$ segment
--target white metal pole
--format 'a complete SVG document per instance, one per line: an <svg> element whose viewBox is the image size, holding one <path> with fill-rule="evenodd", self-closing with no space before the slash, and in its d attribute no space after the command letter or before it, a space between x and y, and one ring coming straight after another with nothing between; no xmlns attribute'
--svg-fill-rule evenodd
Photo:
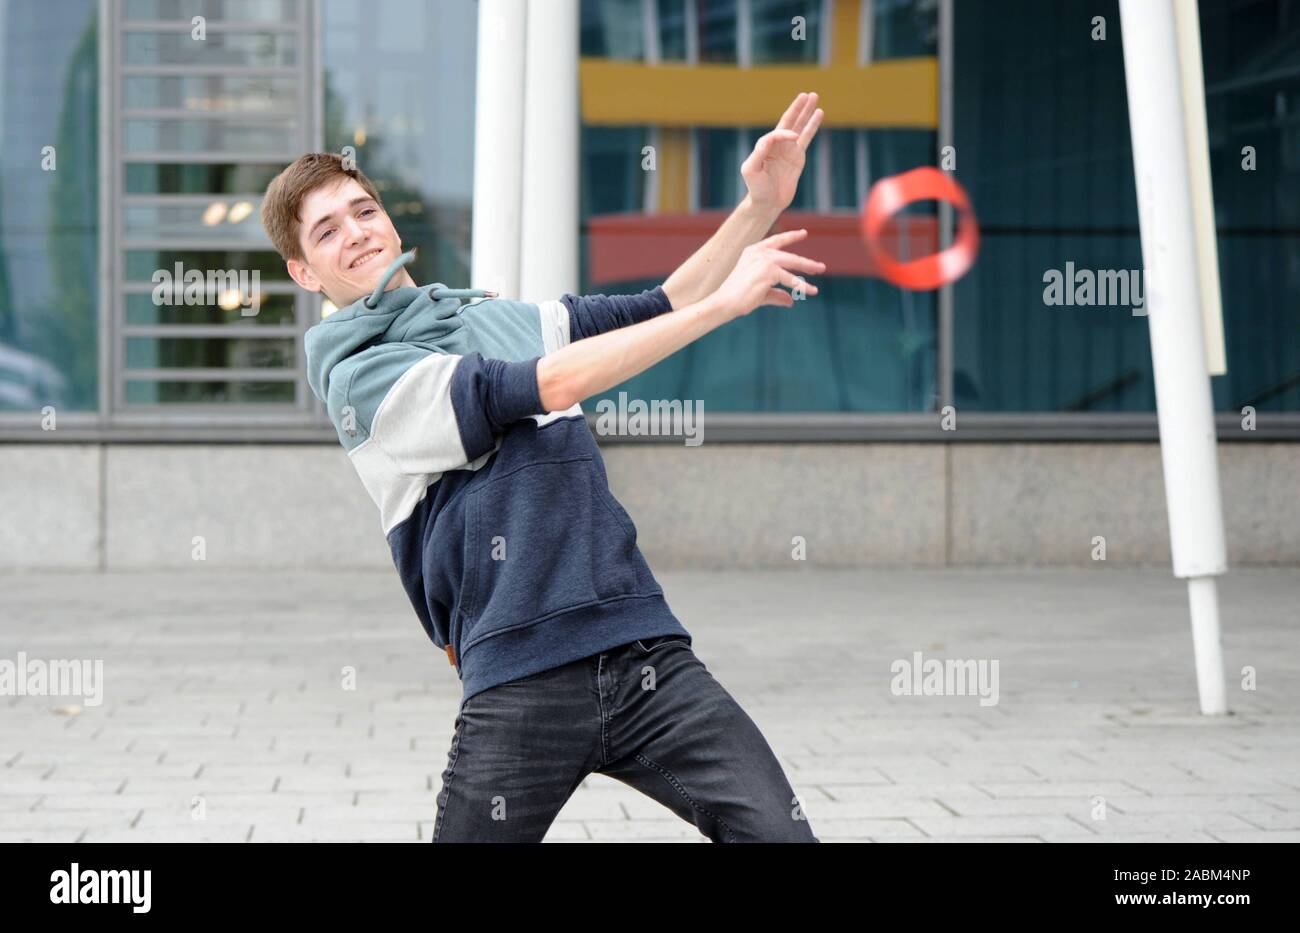
<svg viewBox="0 0 1300 933"><path fill-rule="evenodd" d="M579 0L531 0L527 23L523 171L522 232L519 298L535 302L558 298L561 293L578 289L579 182Z"/></svg>
<svg viewBox="0 0 1300 933"><path fill-rule="evenodd" d="M477 47L471 279L467 286L496 291L509 299L519 294L520 270L519 266L524 116L524 72L526 13L525 0L480 0Z"/></svg>
<svg viewBox="0 0 1300 933"><path fill-rule="evenodd" d="M1189 165L1173 0L1119 0L1130 123L1141 232L1146 299L1174 574L1187 579L1200 707L1203 714L1226 713L1225 687L1214 576L1227 570L1212 401L1206 363Z"/></svg>

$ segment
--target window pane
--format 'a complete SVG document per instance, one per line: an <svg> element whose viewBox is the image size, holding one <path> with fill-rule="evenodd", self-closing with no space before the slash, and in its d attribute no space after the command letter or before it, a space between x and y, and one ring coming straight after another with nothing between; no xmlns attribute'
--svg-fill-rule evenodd
<svg viewBox="0 0 1300 933"><path fill-rule="evenodd" d="M981 218L981 252L975 267L955 286L955 384L957 408L998 411L1152 411L1155 403L1148 321L1144 314L1145 287L1129 131L1123 56L1120 44L1087 41L1087 54L1023 55L1023 49L1063 35L1077 16L1090 16L1083 3L1025 5L1018 16L992 19L963 4L955 4L955 137L960 173ZM1286 69L1260 69L1259 61L1300 41L1300 24L1270 4L1259 4L1251 16L1237 17L1214 5L1203 5L1201 29L1228 373L1211 379L1216 409L1300 410L1300 223L1300 177L1292 109L1300 99L1300 76ZM1257 147L1257 168L1243 172L1242 146Z"/></svg>
<svg viewBox="0 0 1300 933"><path fill-rule="evenodd" d="M252 368L293 369L296 361L296 341L291 339L243 337L231 338L175 338L127 337L126 367L130 370L168 368L217 368L248 369Z"/></svg>
<svg viewBox="0 0 1300 933"><path fill-rule="evenodd" d="M581 24L580 47L582 55L625 60L644 60L645 54L641 0L585 0L581 5Z"/></svg>
<svg viewBox="0 0 1300 933"><path fill-rule="evenodd" d="M298 119L280 117L255 120L245 116L229 120L217 119L186 120L180 119L151 120L131 119L124 121L124 147L127 152L190 153L204 152L273 154L285 151L285 134L296 134L299 130Z"/></svg>
<svg viewBox="0 0 1300 933"><path fill-rule="evenodd" d="M189 20L197 14L218 22L284 22L296 18L299 0L125 0L124 17L127 21L148 20Z"/></svg>
<svg viewBox="0 0 1300 933"><path fill-rule="evenodd" d="M234 67L290 67L297 63L297 36L292 33L237 33L209 32L203 40L196 40L187 32L128 32L123 35L123 63L128 66L139 65L216 65Z"/></svg>
<svg viewBox="0 0 1300 933"><path fill-rule="evenodd" d="M164 404L267 404L282 407L295 401L295 384L290 381L174 381L128 380L125 384L125 397L128 404L137 405Z"/></svg>
<svg viewBox="0 0 1300 933"><path fill-rule="evenodd" d="M405 248L419 246L418 257L408 268L415 282L442 281L453 287L469 287L470 208L473 184L473 167L477 7L457 0L374 0L365 4L322 3L325 86L325 149L337 152L352 145L358 165L375 184Z"/></svg>
<svg viewBox="0 0 1300 933"><path fill-rule="evenodd" d="M580 174L581 195L584 214L608 214L631 210L642 210L647 173L641 169L643 146L650 144L646 127L584 127L581 138L583 170Z"/></svg>
<svg viewBox="0 0 1300 933"><path fill-rule="evenodd" d="M699 57L701 62L737 62L737 19L736 0L696 0L697 17L696 22L699 39Z"/></svg>
<svg viewBox="0 0 1300 933"><path fill-rule="evenodd" d="M657 9L659 25L661 59L665 61L684 61L687 57L687 0L657 0Z"/></svg>
<svg viewBox="0 0 1300 933"><path fill-rule="evenodd" d="M285 166L278 164L180 163L127 163L124 167L125 176L124 189L126 194L260 194Z"/></svg>
<svg viewBox="0 0 1300 933"><path fill-rule="evenodd" d="M740 164L744 160L739 150L740 142L737 129L702 127L696 130L699 174L698 201L700 209L734 208L740 199L744 184L740 172Z"/></svg>
<svg viewBox="0 0 1300 933"><path fill-rule="evenodd" d="M154 280L154 272L164 272L174 279L177 275L177 265L182 279L188 270L200 270L206 282L209 273L228 272L244 273L250 278L255 271L263 281L291 282L284 260L274 251L139 250L126 250L125 255L125 281L157 284Z"/></svg>
<svg viewBox="0 0 1300 933"><path fill-rule="evenodd" d="M293 295L263 295L256 314L244 315L239 305L226 309L217 303L188 305L181 303L155 303L152 293L130 293L125 296L127 325L180 324L210 325L217 324L240 325L292 325L295 321L295 300Z"/></svg>
<svg viewBox="0 0 1300 933"><path fill-rule="evenodd" d="M180 109L199 112L257 113L295 111L298 107L298 79L294 77L199 75L138 76L129 75L123 78L123 107L129 110L155 108Z"/></svg>
<svg viewBox="0 0 1300 933"><path fill-rule="evenodd" d="M819 62L820 17L822 5L821 0L752 0L753 30L752 60L754 65L785 62L814 63ZM803 17L802 27L797 28L794 21L796 17Z"/></svg>
<svg viewBox="0 0 1300 933"><path fill-rule="evenodd" d="M937 42L937 3L933 0L874 0L872 60L936 55ZM1000 17L988 16L993 21Z"/></svg>
<svg viewBox="0 0 1300 933"><path fill-rule="evenodd" d="M49 404L61 410L95 410L98 405L98 317L99 297L98 66L95 0L71 0L60 3L11 3L0 6L0 224L0 410L37 410Z"/></svg>
<svg viewBox="0 0 1300 933"><path fill-rule="evenodd" d="M123 208L124 229L128 237L150 235L183 239L214 238L249 241L258 244L265 244L266 235L260 224L261 199L231 200L219 199L205 200L198 202L188 201L176 204L148 204L126 203Z"/></svg>

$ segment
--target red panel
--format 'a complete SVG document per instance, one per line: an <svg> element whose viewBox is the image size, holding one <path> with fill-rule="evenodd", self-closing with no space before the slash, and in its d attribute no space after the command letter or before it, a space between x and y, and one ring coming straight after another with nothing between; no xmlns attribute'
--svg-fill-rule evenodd
<svg viewBox="0 0 1300 933"><path fill-rule="evenodd" d="M707 211L694 214L654 215L641 214L603 215L589 219L591 286L595 287L642 279L665 279L710 237L729 215L725 211ZM829 214L787 210L771 232L803 228L809 231L807 239L796 245L794 251L827 263L826 276L877 277L861 237L859 214L846 212ZM881 241L891 253L903 259L930 255L938 250L938 227L936 217L904 215L886 229ZM899 225L906 225L906 237L901 234Z"/></svg>

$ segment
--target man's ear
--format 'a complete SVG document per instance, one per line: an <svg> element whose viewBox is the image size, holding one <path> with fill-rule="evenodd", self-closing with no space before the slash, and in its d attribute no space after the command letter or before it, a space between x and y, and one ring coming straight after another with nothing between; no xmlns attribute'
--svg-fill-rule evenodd
<svg viewBox="0 0 1300 933"><path fill-rule="evenodd" d="M288 272L293 280L304 289L313 292L319 292L322 288L322 284L307 264L297 259L291 259L286 262Z"/></svg>

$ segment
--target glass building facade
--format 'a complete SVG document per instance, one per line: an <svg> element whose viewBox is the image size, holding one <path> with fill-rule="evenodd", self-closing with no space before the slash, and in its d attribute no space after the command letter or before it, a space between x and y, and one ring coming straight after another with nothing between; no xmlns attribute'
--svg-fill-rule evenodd
<svg viewBox="0 0 1300 933"><path fill-rule="evenodd" d="M1050 271L1142 269L1116 0L581 0L580 292L618 294L658 285L713 232L745 193L738 166L797 90L818 90L828 113L783 226L808 226L807 252L829 261L819 295L790 309L758 308L602 396L700 400L711 414L746 416L756 438L772 439L801 415L815 416L826 439L893 438L910 425L931 429L944 406L996 419L1002 437L1042 428L1106 438L1127 418L1155 437L1148 319L1127 305L1054 305L1044 299ZM294 285L259 225L261 192L280 168L306 150L350 151L379 188L404 243L421 246L414 278L470 287L477 5L459 0L13 0L0 4L0 437L28 437L46 409L100 437L331 439L328 423L306 384L301 334L331 308ZM1202 42L1228 372L1212 379L1215 406L1225 419L1249 405L1300 436L1300 9L1285 0L1201 0ZM903 291L875 277L858 234L859 211L875 180L939 161L949 145L952 172L970 194L981 224L981 251L975 267L947 292ZM895 241L900 252L931 252L946 234L946 217L925 203L907 212ZM216 271L197 298L175 287L185 270Z"/></svg>

